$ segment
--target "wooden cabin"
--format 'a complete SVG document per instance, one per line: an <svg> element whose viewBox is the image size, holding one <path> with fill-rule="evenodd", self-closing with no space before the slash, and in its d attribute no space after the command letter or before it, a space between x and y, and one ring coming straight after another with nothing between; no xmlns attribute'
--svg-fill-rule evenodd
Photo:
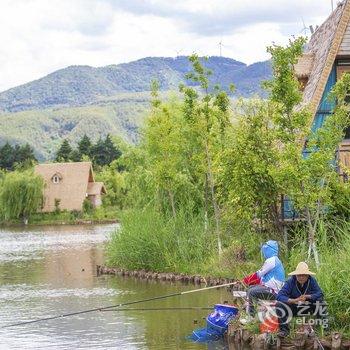
<svg viewBox="0 0 350 350"><path fill-rule="evenodd" d="M45 184L44 193L43 212L52 212L58 209L71 211L75 210L80 211L83 209L83 203L85 199L90 200L93 206L98 208L102 203L102 195L106 193L105 185L101 182L95 182L92 166L91 162L72 162L68 163L57 163L39 164L35 166L34 172L43 177Z"/></svg>
<svg viewBox="0 0 350 350"><path fill-rule="evenodd" d="M328 116L332 114L335 107L334 102L328 101L328 95L331 90L339 78L346 72L350 72L350 0L345 0L338 4L337 8L333 11L323 24L317 28L304 48L304 52L294 67L295 74L300 83L303 94L302 106L310 106L311 113L310 128L315 131L320 128ZM337 151L338 170L344 181L348 181L348 169L350 169L350 127L345 131L345 137ZM294 212L292 203L288 199L284 198L282 202L282 216L283 220L295 219L297 214Z"/></svg>
<svg viewBox="0 0 350 350"><path fill-rule="evenodd" d="M326 118L334 111L334 103L327 100L328 95L338 79L346 72L350 72L350 1L346 0L339 3L337 7L326 20L312 35L306 47L302 56L294 67L296 76L300 82L303 93L303 105L307 105L311 106L312 118L310 121L310 129L315 130L321 127ZM346 171L350 166L350 128L346 130L345 138L339 146L338 152L339 169L340 175L347 179Z"/></svg>

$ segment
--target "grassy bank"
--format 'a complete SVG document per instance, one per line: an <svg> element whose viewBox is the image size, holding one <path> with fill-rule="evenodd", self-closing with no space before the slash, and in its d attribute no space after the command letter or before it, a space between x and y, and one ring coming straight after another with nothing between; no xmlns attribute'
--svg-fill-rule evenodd
<svg viewBox="0 0 350 350"><path fill-rule="evenodd" d="M92 223L97 223L112 222L118 219L118 211L120 210L113 207L100 207L90 212L71 211L63 210L59 212L45 213L37 213L30 216L28 222L29 225L54 225L69 224ZM19 220L14 220L0 221L0 225L8 226L9 225L22 225L24 221L17 219Z"/></svg>
<svg viewBox="0 0 350 350"><path fill-rule="evenodd" d="M122 228L113 235L107 249L108 265L133 270L144 269L150 271L195 274L217 277L240 278L245 274L255 271L262 265L262 259L259 252L260 243L268 237L261 234L250 233L235 239L227 240L222 256L218 256L215 235L211 230L205 230L202 213L189 217L185 212L180 212L175 219L167 218L152 210L134 210L121 214ZM319 251L321 259L321 266L316 277L325 294L329 307L331 328L350 334L350 280L349 276L350 256L350 225L346 222L338 222L321 227L319 238ZM291 240L288 252L282 247L282 258L287 272L295 269L296 263L307 259L307 248L304 231L301 229L291 234ZM316 269L310 261L311 268Z"/></svg>
<svg viewBox="0 0 350 350"><path fill-rule="evenodd" d="M136 210L124 212L121 218L123 224L121 230L114 234L108 248L108 262L110 265L119 266L132 270L139 269L145 269L153 271L166 272L174 271L178 272L189 273L195 271L199 273L208 263L208 258L214 254L215 248L215 238L210 232L205 230L203 220L200 215L193 215L189 217L183 212L179 212L175 219L170 219L165 217L152 209L147 210Z"/></svg>
<svg viewBox="0 0 350 350"><path fill-rule="evenodd" d="M309 264L313 271L317 272L316 276L317 280L324 292L325 298L328 304L331 327L350 336L350 253L350 223L345 221L333 221L325 225L321 225L319 230L318 245L321 261L320 269L317 271L314 263L310 261ZM284 259L287 271L293 270L298 262L306 259L307 255L307 247L303 238L306 235L299 231L299 238L295 240L292 248L289 253Z"/></svg>

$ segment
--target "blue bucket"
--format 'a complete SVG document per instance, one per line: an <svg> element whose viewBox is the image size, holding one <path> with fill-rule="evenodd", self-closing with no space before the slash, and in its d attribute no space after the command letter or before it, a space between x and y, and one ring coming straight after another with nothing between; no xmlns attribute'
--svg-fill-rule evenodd
<svg viewBox="0 0 350 350"><path fill-rule="evenodd" d="M238 309L236 306L224 304L216 304L214 308L214 310L207 318L207 328L214 329L222 332L222 334L226 331L230 322L233 318L235 318L238 313Z"/></svg>
<svg viewBox="0 0 350 350"><path fill-rule="evenodd" d="M207 317L207 327L193 331L191 339L198 342L205 342L219 340L227 330L229 324L231 320L237 316L238 312L238 308L234 306L230 305L222 304L216 304L214 307L214 311L209 315Z"/></svg>

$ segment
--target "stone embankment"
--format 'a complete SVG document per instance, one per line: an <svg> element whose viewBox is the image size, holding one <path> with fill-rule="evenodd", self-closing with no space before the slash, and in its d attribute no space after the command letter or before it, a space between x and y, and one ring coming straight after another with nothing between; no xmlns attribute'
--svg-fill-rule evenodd
<svg viewBox="0 0 350 350"><path fill-rule="evenodd" d="M292 337L284 338L278 338L275 334L271 333L253 334L250 330L242 328L236 324L231 324L225 336L226 341L229 345L229 349L241 349L264 350L268 349L279 350L350 350L350 340L343 337L341 333L337 332L334 332L329 336L321 338L316 335L314 331L310 332L305 329L298 330Z"/></svg>
<svg viewBox="0 0 350 350"><path fill-rule="evenodd" d="M198 275L193 275L170 273L164 273L152 272L144 270L137 270L131 271L119 268L115 268L97 265L97 276L105 274L121 276L131 277L149 280L177 282L197 284L197 285L204 284L207 286L212 286L235 282L235 279L224 278L206 277Z"/></svg>

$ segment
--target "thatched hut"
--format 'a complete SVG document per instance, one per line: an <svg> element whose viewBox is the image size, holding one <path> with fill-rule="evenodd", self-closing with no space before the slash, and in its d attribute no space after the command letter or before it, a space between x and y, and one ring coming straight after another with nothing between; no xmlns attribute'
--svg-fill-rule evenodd
<svg viewBox="0 0 350 350"><path fill-rule="evenodd" d="M95 182L92 166L91 162L73 162L69 163L57 163L39 164L35 166L35 173L42 176L45 182L43 212L50 212L54 211L58 208L62 210L74 210L81 211L83 207L83 203L85 199L89 199L94 207L98 207L102 202L102 195L106 193L105 185L101 182Z"/></svg>

